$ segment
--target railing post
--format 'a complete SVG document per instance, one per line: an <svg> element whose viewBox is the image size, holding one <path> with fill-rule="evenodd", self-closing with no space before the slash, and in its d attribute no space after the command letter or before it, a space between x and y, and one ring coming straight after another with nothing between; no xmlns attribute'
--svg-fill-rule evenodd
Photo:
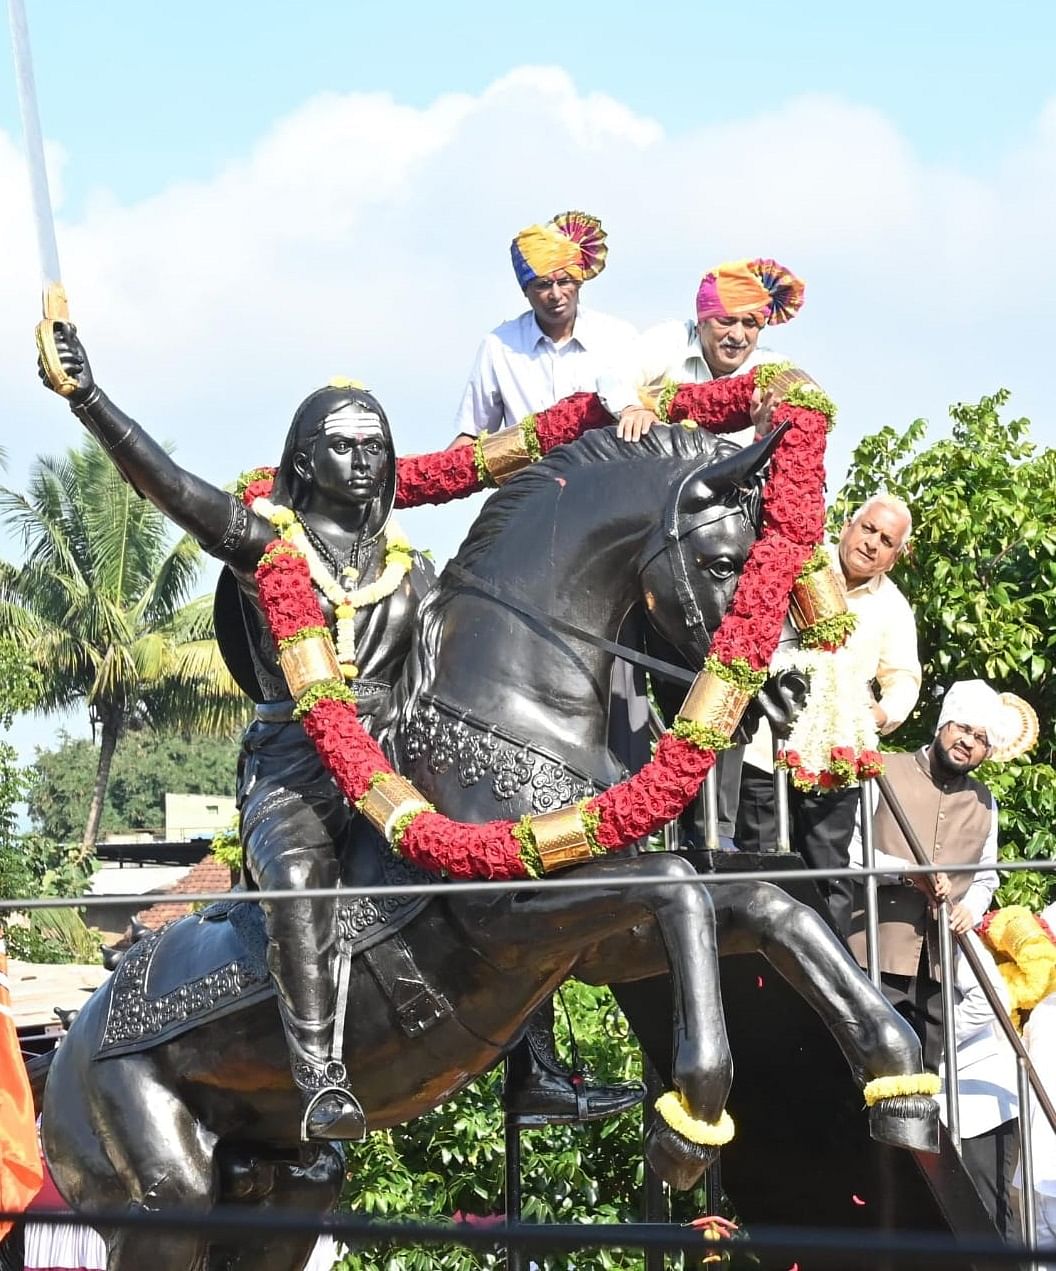
<svg viewBox="0 0 1056 1271"><path fill-rule="evenodd" d="M643 1154L643 1218L646 1223L665 1223L669 1221L669 1207L662 1182L645 1159ZM643 1146L656 1114L653 1107L665 1088L657 1070L643 1050L643 1076L646 1088L646 1096L642 1111ZM666 1258L662 1249L646 1249L644 1261L644 1271L664 1271Z"/></svg>
<svg viewBox="0 0 1056 1271"><path fill-rule="evenodd" d="M702 793L705 829L705 849L712 851L719 851L718 796L718 765L717 760L707 773Z"/></svg>
<svg viewBox="0 0 1056 1271"><path fill-rule="evenodd" d="M773 773L776 838L776 853L788 854L791 850L789 802L787 769L778 766L777 759L779 748L778 740L774 738L772 743L773 749Z"/></svg>
<svg viewBox="0 0 1056 1271"><path fill-rule="evenodd" d="M505 1214L507 1224L519 1223L522 1215L521 1175L521 1130L507 1113L504 1123L505 1145ZM522 1250L507 1247L505 1254L506 1271L527 1271ZM506 1062L506 1079L509 1084L509 1058Z"/></svg>
<svg viewBox="0 0 1056 1271"><path fill-rule="evenodd" d="M1029 1071L1023 1056L1017 1054L1017 1081L1019 1109L1021 1191L1021 1206L1024 1242L1033 1254L1037 1244L1037 1217L1034 1187L1034 1166L1031 1116L1032 1104ZM1038 1265L1033 1257L1029 1265L1033 1269Z"/></svg>
<svg viewBox="0 0 1056 1271"><path fill-rule="evenodd" d="M880 987L878 905L877 878L870 872L864 877L864 905L867 958L867 972L871 981L876 987ZM868 872L875 867L875 848L873 830L873 789L869 780L863 780L859 786L859 809L863 865Z"/></svg>

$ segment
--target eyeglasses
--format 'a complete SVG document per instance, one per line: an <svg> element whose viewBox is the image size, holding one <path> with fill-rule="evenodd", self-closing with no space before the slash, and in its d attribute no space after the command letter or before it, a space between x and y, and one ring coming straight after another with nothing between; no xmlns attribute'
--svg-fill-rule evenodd
<svg viewBox="0 0 1056 1271"><path fill-rule="evenodd" d="M982 730L973 729L970 725L949 721L946 726L957 736L970 738L973 743L984 749L988 749L990 744L987 733Z"/></svg>
<svg viewBox="0 0 1056 1271"><path fill-rule="evenodd" d="M532 279L528 286L527 290L536 295L544 295L553 288L557 288L560 292L567 292L575 289L578 281L569 277L555 279L543 277Z"/></svg>

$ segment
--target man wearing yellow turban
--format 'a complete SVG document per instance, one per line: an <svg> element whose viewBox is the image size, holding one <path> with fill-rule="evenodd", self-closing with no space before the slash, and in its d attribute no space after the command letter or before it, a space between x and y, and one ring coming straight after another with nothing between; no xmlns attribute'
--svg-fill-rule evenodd
<svg viewBox="0 0 1056 1271"><path fill-rule="evenodd" d="M532 225L519 232L510 246L515 276L530 306L526 312L494 329L482 342L456 417L456 444L471 443L480 432L508 427L576 392L597 390L598 377L626 364L638 335L627 322L580 307L579 287L603 271L607 255L606 235L597 219L582 212L568 211L541 225Z"/></svg>

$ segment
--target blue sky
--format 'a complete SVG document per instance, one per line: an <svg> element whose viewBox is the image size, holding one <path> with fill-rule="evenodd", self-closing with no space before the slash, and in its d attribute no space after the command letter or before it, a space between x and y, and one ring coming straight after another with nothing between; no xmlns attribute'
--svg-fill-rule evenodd
<svg viewBox="0 0 1056 1271"><path fill-rule="evenodd" d="M600 214L610 233L609 267L583 299L643 326L688 312L700 272L728 256L774 255L808 279L807 303L797 321L767 339L807 367L842 404L828 471L835 489L856 439L888 422L902 427L919 414L943 430L947 405L1007 386L1042 444L1055 442L1043 320L1056 285L1050 226L1056 189L1056 89L1050 76L1056 8L1036 3L851 6L844 3L614 4L527 11L497 4L397 5L255 3L27 0L58 219L59 245L74 313L103 387L197 470L218 482L274 456L298 400L335 372L367 380L385 402L405 452L445 444L465 376L482 333L523 306L508 266L507 242L520 226L575 205ZM8 484L22 485L35 455L77 442L75 422L35 384L30 332L37 310L35 251L19 157L21 141L5 29L0 35L0 366ZM464 532L472 507L417 514L407 524L417 541L446 556Z"/></svg>
<svg viewBox="0 0 1056 1271"><path fill-rule="evenodd" d="M923 157L973 166L987 164L1011 138L1027 129L1050 91L1056 9L1035 0L919 4L896 0L884 5L772 0L737 6L703 2L561 6L546 17L503 4L398 5L276 0L186 0L178 5L145 4L134 0L27 0L45 126L77 155L77 185L86 190L97 180L129 198L157 192L175 178L208 176L248 146L267 126L319 91L383 91L418 107L447 92L479 92L502 73L521 65L564 65L583 91L604 91L670 128L701 115L717 122L779 103L814 87L880 108L913 139ZM11 129L17 117L10 77L0 77L0 125Z"/></svg>
<svg viewBox="0 0 1056 1271"><path fill-rule="evenodd" d="M913 141L923 157L969 166L985 165L1036 116L1050 90L1056 10L1035 0L879 5L761 0L751 5L670 3L563 6L546 20L509 5L457 2L441 6L266 0L159 5L125 0L27 0L45 126L77 155L77 188L101 182L123 195L142 198L179 178L208 176L250 145L267 126L318 92L382 91L419 107L446 92L479 92L500 74L523 64L567 67L583 92L604 91L671 128L700 116L718 122L781 103L797 93L816 88L881 108ZM10 76L0 76L0 126L14 127L16 110Z"/></svg>

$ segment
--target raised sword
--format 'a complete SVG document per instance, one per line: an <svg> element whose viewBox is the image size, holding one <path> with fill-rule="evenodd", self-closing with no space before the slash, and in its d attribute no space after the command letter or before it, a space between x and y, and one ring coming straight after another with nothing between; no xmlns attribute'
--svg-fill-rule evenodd
<svg viewBox="0 0 1056 1271"><path fill-rule="evenodd" d="M67 296L62 284L52 206L45 163L27 19L23 0L8 0L8 6L17 88L41 270L43 319L35 328L36 344L51 384L61 395L70 396L76 388L76 381L67 374L60 361L55 340L55 323L69 321Z"/></svg>

